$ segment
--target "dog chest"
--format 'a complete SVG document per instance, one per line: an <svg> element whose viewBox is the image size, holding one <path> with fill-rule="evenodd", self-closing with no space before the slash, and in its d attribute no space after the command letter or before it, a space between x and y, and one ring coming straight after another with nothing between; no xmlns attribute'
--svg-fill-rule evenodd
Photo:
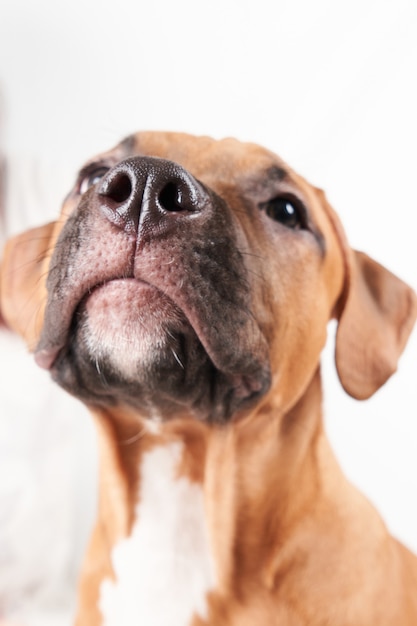
<svg viewBox="0 0 417 626"><path fill-rule="evenodd" d="M142 460L140 494L131 535L116 545L111 556L116 580L104 579L100 591L100 606L104 626L136 626L140 624L151 624L155 626L187 626L196 612L203 618L206 611L206 593L215 586L214 566L212 561L204 512L203 492L200 485L190 482L186 477L177 477L177 467L182 455L182 444L177 443L164 446L160 446L145 454Z"/></svg>

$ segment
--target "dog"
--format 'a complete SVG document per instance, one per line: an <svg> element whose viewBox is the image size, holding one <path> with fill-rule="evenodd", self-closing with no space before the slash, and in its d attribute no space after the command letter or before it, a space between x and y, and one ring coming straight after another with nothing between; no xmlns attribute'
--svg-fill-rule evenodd
<svg viewBox="0 0 417 626"><path fill-rule="evenodd" d="M322 191L312 186L272 152L253 144L176 133L142 132L127 138L110 151L89 161L82 169L57 221L10 239L4 251L1 275L1 309L6 324L24 338L38 365L50 371L53 380L88 406L97 427L101 462L98 516L80 577L77 626L265 626L417 626L417 558L390 535L376 511L344 477L334 457L322 426L320 359L330 318L338 322L335 359L339 379L346 392L358 400L370 397L394 372L417 315L417 297L407 285L366 255L350 249L340 221Z"/></svg>

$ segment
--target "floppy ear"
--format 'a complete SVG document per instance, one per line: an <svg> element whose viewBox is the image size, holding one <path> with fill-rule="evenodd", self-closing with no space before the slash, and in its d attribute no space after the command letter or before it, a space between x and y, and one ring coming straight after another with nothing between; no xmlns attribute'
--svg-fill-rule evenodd
<svg viewBox="0 0 417 626"><path fill-rule="evenodd" d="M50 223L43 226L32 229L11 239L6 243L0 268L0 315L3 319L3 323L23 337L31 350L36 346L43 317L43 312L46 296L45 287L46 257L48 256L51 237L55 223Z"/></svg>
<svg viewBox="0 0 417 626"><path fill-rule="evenodd" d="M349 280L345 301L340 314L336 342L336 366L340 380L346 392L357 399L366 399L379 389L396 370L398 360L405 346L417 315L417 298L412 289L390 272L366 255L349 249L347 257Z"/></svg>

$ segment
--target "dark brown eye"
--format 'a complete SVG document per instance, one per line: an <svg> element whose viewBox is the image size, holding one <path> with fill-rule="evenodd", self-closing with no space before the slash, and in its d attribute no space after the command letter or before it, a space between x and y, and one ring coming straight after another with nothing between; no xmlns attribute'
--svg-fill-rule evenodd
<svg viewBox="0 0 417 626"><path fill-rule="evenodd" d="M104 166L100 166L88 172L82 179L79 186L79 190L82 195L90 188L98 183L103 177L107 172L109 168Z"/></svg>
<svg viewBox="0 0 417 626"><path fill-rule="evenodd" d="M278 222L291 229L306 229L306 217L304 208L300 206L293 200L283 197L277 197L264 204L262 207L270 218Z"/></svg>

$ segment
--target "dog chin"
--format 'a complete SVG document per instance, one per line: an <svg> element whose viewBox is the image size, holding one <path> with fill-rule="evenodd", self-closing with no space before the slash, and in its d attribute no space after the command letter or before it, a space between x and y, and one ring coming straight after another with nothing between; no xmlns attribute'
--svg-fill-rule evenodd
<svg viewBox="0 0 417 626"><path fill-rule="evenodd" d="M159 416L168 419L186 414L204 421L226 421L241 408L253 402L264 390L264 385L255 378L223 372L216 368L183 312L163 293L149 284L133 279L121 279L104 283L85 296L75 312L66 347L59 354L51 369L53 379L69 392L92 406L126 405L137 409L143 417Z"/></svg>
<svg viewBox="0 0 417 626"><path fill-rule="evenodd" d="M138 371L153 371L158 367L168 367L182 377L185 367L184 338L195 334L182 313L175 304L155 288L143 282L132 279L123 279L109 282L95 289L85 300L78 311L80 334L93 362L106 364L126 382L133 383L138 379Z"/></svg>
<svg viewBox="0 0 417 626"><path fill-rule="evenodd" d="M60 353L51 370L53 378L68 391L92 405L126 404L140 410L143 416L163 415L168 418L190 410L200 419L210 419L215 411L213 400L220 405L220 399L215 397L224 393L224 384L219 384L219 376L187 319L178 307L167 297L154 287L133 279L120 279L103 284L85 296L75 313L67 345Z"/></svg>

